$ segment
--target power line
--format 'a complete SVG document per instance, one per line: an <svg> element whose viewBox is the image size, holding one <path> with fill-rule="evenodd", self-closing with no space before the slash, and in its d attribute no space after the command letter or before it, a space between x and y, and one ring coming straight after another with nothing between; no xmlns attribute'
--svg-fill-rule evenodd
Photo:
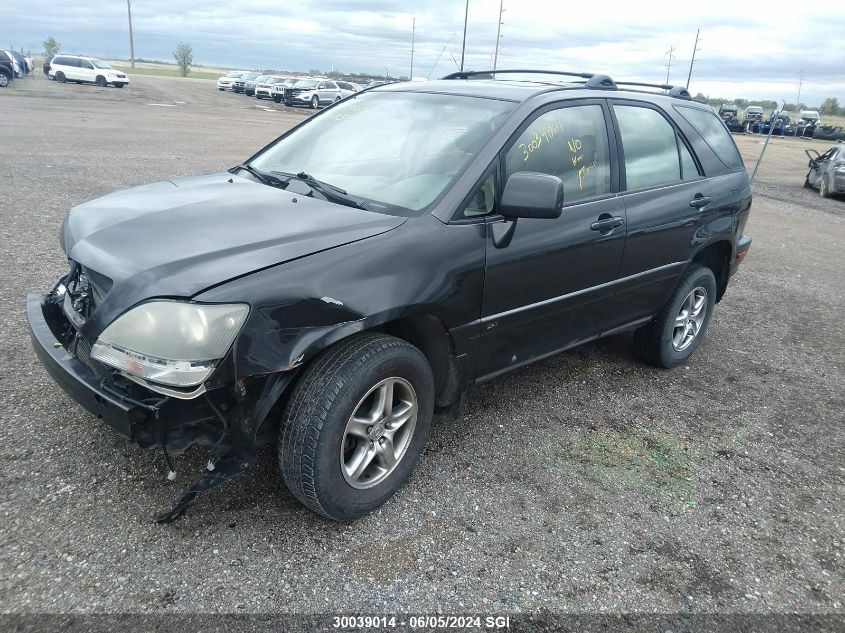
<svg viewBox="0 0 845 633"><path fill-rule="evenodd" d="M412 23L412 40L410 54L411 52L410 70L409 79L413 79L414 59L414 55L415 33L415 16Z"/></svg>
<svg viewBox="0 0 845 633"><path fill-rule="evenodd" d="M699 37L700 29L697 29L694 47L690 64L689 72L686 87L688 90L690 81L696 54L700 49L698 49Z"/></svg>
<svg viewBox="0 0 845 633"><path fill-rule="evenodd" d="M468 14L469 0L466 0L465 18L464 22L463 37L461 57L460 71L464 70L465 51Z"/></svg>
<svg viewBox="0 0 845 633"><path fill-rule="evenodd" d="M131 57L131 68L135 68L134 42L132 26L132 21L130 0L127 0L128 21L129 27L130 59Z"/></svg>
<svg viewBox="0 0 845 633"><path fill-rule="evenodd" d="M497 61L499 49L501 34L501 27L503 24L502 16L504 11L503 4L503 0L500 0L499 19L498 18L497 30L496 43L493 64L493 70L496 70L497 66Z"/></svg>
<svg viewBox="0 0 845 633"><path fill-rule="evenodd" d="M665 53L664 56L668 55L669 59L667 69L666 84L669 84L670 78L670 74L671 66L673 55L676 49L672 46L670 46L670 50Z"/></svg>

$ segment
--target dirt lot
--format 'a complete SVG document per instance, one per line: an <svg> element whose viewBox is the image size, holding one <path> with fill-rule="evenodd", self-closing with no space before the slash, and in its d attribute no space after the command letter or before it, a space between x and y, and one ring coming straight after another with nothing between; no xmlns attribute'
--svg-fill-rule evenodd
<svg viewBox="0 0 845 633"><path fill-rule="evenodd" d="M126 90L56 84L37 77L0 92L0 201L3 275L0 281L0 313L4 334L0 349L0 612L473 612L594 612L842 612L845 593L845 428L843 424L845 199L824 200L802 187L806 163L802 148L826 146L812 141L774 139L759 177L748 231L755 240L750 254L717 310L706 342L689 365L668 372L646 367L634 357L628 337L617 336L523 369L474 390L461 420L436 424L428 450L408 486L380 511L351 525L330 524L302 508L285 490L269 451L254 470L201 498L180 522L164 527L149 520L203 464L200 450L178 460L180 478L168 483L161 457L129 444L77 407L49 379L31 352L24 319L23 296L46 288L65 266L56 238L63 215L70 206L117 188L230 167L307 114L216 91L211 81L136 76ZM760 152L760 138L743 136L738 143L749 162Z"/></svg>

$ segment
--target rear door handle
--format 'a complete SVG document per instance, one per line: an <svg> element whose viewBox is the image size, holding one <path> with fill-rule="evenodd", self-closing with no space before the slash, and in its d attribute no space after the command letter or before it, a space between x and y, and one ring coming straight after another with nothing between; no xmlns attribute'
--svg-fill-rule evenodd
<svg viewBox="0 0 845 633"><path fill-rule="evenodd" d="M622 217L615 216L617 217L608 217L602 218L590 225L591 230L604 232L605 231L609 231L621 226L625 223Z"/></svg>
<svg viewBox="0 0 845 633"><path fill-rule="evenodd" d="M691 207L700 209L710 204L712 198L699 194L697 194L689 203Z"/></svg>

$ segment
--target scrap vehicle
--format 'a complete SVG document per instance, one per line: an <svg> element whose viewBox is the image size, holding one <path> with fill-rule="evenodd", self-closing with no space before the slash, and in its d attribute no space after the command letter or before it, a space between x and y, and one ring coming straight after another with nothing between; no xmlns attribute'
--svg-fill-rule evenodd
<svg viewBox="0 0 845 633"><path fill-rule="evenodd" d="M738 108L736 104L728 103L723 103L719 108L718 112L730 132L741 132L745 131L742 123L738 117Z"/></svg>
<svg viewBox="0 0 845 633"><path fill-rule="evenodd" d="M808 165L809 169L804 182L804 187L818 189L821 197L826 198L832 195L845 193L845 146L834 146L821 155L815 150L804 150L809 160Z"/></svg>
<svg viewBox="0 0 845 633"><path fill-rule="evenodd" d="M354 520L386 502L408 479L424 449L434 413L457 418L468 387L600 337L632 330L634 349L646 362L665 369L687 364L704 339L715 310L752 244L745 231L752 200L750 181L734 141L717 114L680 87L613 80L605 75L558 71L495 70L495 79L474 79L476 72L457 72L437 81L396 83L358 92L312 115L231 170L118 191L71 208L58 235L69 268L46 292L26 297L27 320L35 353L58 385L97 418L144 447L160 451L175 478L173 454L196 444L208 448L208 464L159 517L163 523L177 518L196 496L256 463L258 445L275 443L283 481L296 498L319 515L340 521Z"/></svg>
<svg viewBox="0 0 845 633"><path fill-rule="evenodd" d="M3 50L0 50L0 88L7 87L15 78L15 67L13 59Z"/></svg>

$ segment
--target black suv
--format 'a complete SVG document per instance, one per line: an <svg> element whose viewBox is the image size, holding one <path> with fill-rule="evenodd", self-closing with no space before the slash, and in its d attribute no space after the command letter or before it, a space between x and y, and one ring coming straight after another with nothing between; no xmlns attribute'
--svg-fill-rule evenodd
<svg viewBox="0 0 845 633"><path fill-rule="evenodd" d="M636 350L651 364L669 368L685 362L701 344L715 307L752 243L743 232L751 203L750 183L730 133L711 107L693 102L684 88L615 82L608 77L577 73L546 73L542 82L526 71L496 71L496 79L473 79L474 73L456 73L437 82L393 84L358 93L309 118L230 171L120 191L71 209L59 236L71 268L46 294L27 297L28 319L35 351L56 382L94 415L143 446L170 453L197 443L210 449L209 465L158 520L174 520L194 497L255 462L257 444L276 441L284 483L307 507L334 520L353 520L383 503L407 480L424 447L435 412L457 416L467 387L578 344L633 329Z"/></svg>

